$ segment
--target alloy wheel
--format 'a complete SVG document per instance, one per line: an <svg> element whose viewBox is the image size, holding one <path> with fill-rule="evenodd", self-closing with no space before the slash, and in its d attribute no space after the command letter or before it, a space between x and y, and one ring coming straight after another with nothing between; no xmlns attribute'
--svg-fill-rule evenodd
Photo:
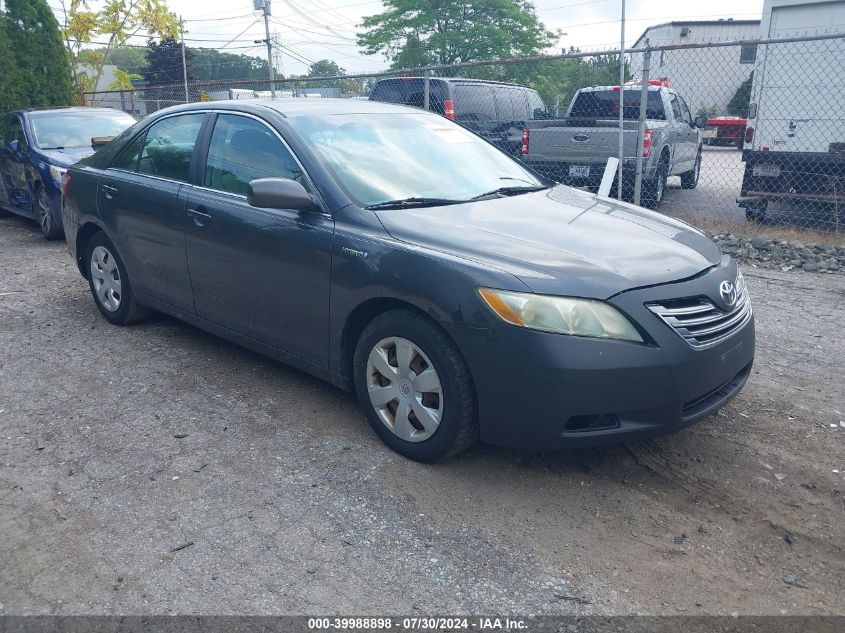
<svg viewBox="0 0 845 633"><path fill-rule="evenodd" d="M382 423L395 435L404 441L419 442L428 439L436 432L443 415L443 397L440 379L436 369L427 355L413 341L400 337L391 337L380 340L370 351L367 362L367 389L370 401Z"/></svg>
<svg viewBox="0 0 845 633"><path fill-rule="evenodd" d="M115 259L108 249L102 246L97 246L91 253L90 272L94 288L98 299L103 307L110 312L115 312L120 308L122 295L121 280L120 273Z"/></svg>
<svg viewBox="0 0 845 633"><path fill-rule="evenodd" d="M37 213L37 219L42 232L46 236L52 232L52 218L49 201L42 186L38 191L36 203Z"/></svg>

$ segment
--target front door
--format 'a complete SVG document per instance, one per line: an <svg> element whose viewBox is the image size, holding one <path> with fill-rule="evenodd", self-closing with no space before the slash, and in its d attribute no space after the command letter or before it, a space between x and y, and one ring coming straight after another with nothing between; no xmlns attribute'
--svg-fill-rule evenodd
<svg viewBox="0 0 845 633"><path fill-rule="evenodd" d="M31 214L33 210L31 188L26 167L30 149L21 117L17 115L11 115L8 120L8 125L5 136L5 143L2 149L2 167L5 192L5 202L13 208L26 214Z"/></svg>
<svg viewBox="0 0 845 633"><path fill-rule="evenodd" d="M194 313L194 304L185 246L185 199L189 182L195 145L206 114L190 113L160 119L126 147L99 179L97 197L100 216L109 228L137 289L142 292L188 313Z"/></svg>
<svg viewBox="0 0 845 633"><path fill-rule="evenodd" d="M299 164L275 131L259 119L237 114L218 114L210 140L202 187L192 187L187 194L187 252L198 315L214 323L322 366L328 366L329 302L332 246L334 227L332 217L319 211L251 208L246 199L249 182L257 178L278 177L290 178L312 188Z"/></svg>

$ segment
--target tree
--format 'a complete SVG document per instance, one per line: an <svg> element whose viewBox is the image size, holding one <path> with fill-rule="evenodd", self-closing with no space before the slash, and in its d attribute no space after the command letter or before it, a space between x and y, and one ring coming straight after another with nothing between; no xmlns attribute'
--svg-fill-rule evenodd
<svg viewBox="0 0 845 633"><path fill-rule="evenodd" d="M344 75L346 71L335 62L327 59L322 59L310 65L307 77L332 77Z"/></svg>
<svg viewBox="0 0 845 633"><path fill-rule="evenodd" d="M0 114L26 105L22 91L23 87L22 71L17 65L12 47L8 36L7 19L5 13L0 13Z"/></svg>
<svg viewBox="0 0 845 633"><path fill-rule="evenodd" d="M182 44L171 38L169 38L157 43L153 40L148 41L146 56L146 64L141 69L140 73L148 85L160 85L184 82L184 77L182 54ZM190 48L185 50L185 58L188 68L187 78L189 82L195 80L191 70L191 64L193 60L193 52Z"/></svg>
<svg viewBox="0 0 845 633"><path fill-rule="evenodd" d="M125 44L132 37L141 33L161 39L175 38L179 30L178 18L167 7L165 0L57 0L61 8L65 25L62 33L74 72L74 85L77 100L82 104L84 92L95 89L103 73L103 66L113 50ZM84 47L96 41L105 45L103 49L95 52Z"/></svg>
<svg viewBox="0 0 845 633"><path fill-rule="evenodd" d="M60 37L59 26L52 11L44 0L6 0L5 33L10 51L2 55L6 64L11 60L16 67L18 97L22 106L44 106L67 105L72 104L71 68Z"/></svg>
<svg viewBox="0 0 845 633"><path fill-rule="evenodd" d="M133 90L133 81L143 79L142 75L135 73L131 73L118 68L115 71L115 79L108 87L109 90L113 90L128 91Z"/></svg>
<svg viewBox="0 0 845 633"><path fill-rule="evenodd" d="M311 64L305 78L334 77L345 75L346 71L335 62L328 59L321 59ZM342 80L332 80L318 81L310 80L304 86L316 88L321 87L336 87L341 88Z"/></svg>
<svg viewBox="0 0 845 633"><path fill-rule="evenodd" d="M105 59L105 63L116 66L119 69L131 74L140 74L141 68L146 64L146 48L134 46L120 46L113 49L106 56L104 48L100 51Z"/></svg>
<svg viewBox="0 0 845 633"><path fill-rule="evenodd" d="M186 49L191 52L191 62L189 62L189 71L198 81L229 80L265 80L268 75L268 60L257 57L233 54L206 48L190 48Z"/></svg>
<svg viewBox="0 0 845 633"><path fill-rule="evenodd" d="M532 55L552 45L560 34L547 31L536 15L533 4L527 0L383 0L386 10L379 14L365 17L361 25L365 30L358 34L358 42L366 54L383 53L388 60L422 60L439 64L447 64L504 57Z"/></svg>
<svg viewBox="0 0 845 633"><path fill-rule="evenodd" d="M188 47L188 72L198 81L231 80L265 80L268 74L267 60L262 58L222 52L215 49ZM146 57L147 47L120 46L111 50L107 56L104 48L91 50L97 57L105 57L105 63L113 65L120 70L133 75L140 74L142 69L147 63ZM182 81L181 75L177 81Z"/></svg>
<svg viewBox="0 0 845 633"><path fill-rule="evenodd" d="M736 91L734 95L727 105L728 114L744 117L748 115L748 111L750 103L754 72L752 71L748 79L743 82Z"/></svg>

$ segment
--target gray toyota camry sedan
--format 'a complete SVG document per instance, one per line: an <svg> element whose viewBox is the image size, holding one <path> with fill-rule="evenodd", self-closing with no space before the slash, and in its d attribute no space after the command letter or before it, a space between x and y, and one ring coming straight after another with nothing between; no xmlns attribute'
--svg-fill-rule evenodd
<svg viewBox="0 0 845 633"><path fill-rule="evenodd" d="M372 428L389 447L414 460L431 461L459 452L478 440L526 449L553 449L615 442L678 430L716 411L738 393L749 376L756 346L752 310L741 272L706 236L686 224L637 207L548 182L483 140L441 116L401 106L365 101L293 99L204 103L175 107L153 114L68 171L63 183L63 216L68 245L103 317L117 325L131 324L156 309L356 392Z"/></svg>

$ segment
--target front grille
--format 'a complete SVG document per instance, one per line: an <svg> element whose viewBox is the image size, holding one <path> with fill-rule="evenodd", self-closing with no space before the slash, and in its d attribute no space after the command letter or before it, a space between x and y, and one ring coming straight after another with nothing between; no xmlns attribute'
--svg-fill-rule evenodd
<svg viewBox="0 0 845 633"><path fill-rule="evenodd" d="M728 338L745 326L751 318L752 310L744 280L741 274L738 274L735 283L737 300L733 308L728 311L721 310L706 297L692 297L647 304L648 308L672 328L693 348L700 349L714 345Z"/></svg>
<svg viewBox="0 0 845 633"><path fill-rule="evenodd" d="M750 373L751 365L750 363L728 381L707 393L691 401L684 404L683 411L683 420L688 421L700 417L707 414L720 407L737 393L742 388Z"/></svg>

